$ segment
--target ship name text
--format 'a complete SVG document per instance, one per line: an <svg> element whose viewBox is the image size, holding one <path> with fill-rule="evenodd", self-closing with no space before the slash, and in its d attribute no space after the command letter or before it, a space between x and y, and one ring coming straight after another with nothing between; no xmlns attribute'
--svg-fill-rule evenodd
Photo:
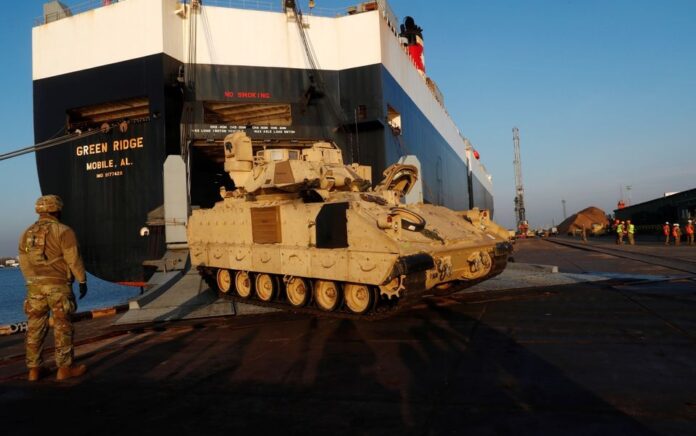
<svg viewBox="0 0 696 436"><path fill-rule="evenodd" d="M105 153L109 152L109 143L105 142L77 146L75 150L76 156L84 156ZM135 138L116 140L115 139L111 145L111 149L114 151L123 151L131 149L143 148L143 137L141 136Z"/></svg>
<svg viewBox="0 0 696 436"><path fill-rule="evenodd" d="M118 139L108 142L98 142L90 144L75 146L75 156L89 159L84 164L84 169L98 179L123 176L125 169L134 165L137 156L131 153L123 154L130 151L144 148L144 140L143 136L129 138Z"/></svg>

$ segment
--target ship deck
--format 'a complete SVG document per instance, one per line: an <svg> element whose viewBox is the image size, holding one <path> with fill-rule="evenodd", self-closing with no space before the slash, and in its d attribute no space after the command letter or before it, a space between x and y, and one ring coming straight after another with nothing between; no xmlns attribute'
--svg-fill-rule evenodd
<svg viewBox="0 0 696 436"><path fill-rule="evenodd" d="M61 425L78 434L127 434L155 430L164 434L217 434L225 432L263 433L280 430L290 434L307 432L365 434L696 434L696 247L663 247L656 241L629 248L594 239L586 244L558 237L557 242L537 239L517 241L515 263L557 264L562 272L602 274L603 280L549 286L542 281L514 284L519 289L457 294L428 300L387 320L372 322L327 319L282 313L117 327L107 318L76 323L77 361L89 365L88 376L60 383L50 378L31 384L24 380L22 334L0 338L0 408L3 412L4 434L27 434Z"/></svg>

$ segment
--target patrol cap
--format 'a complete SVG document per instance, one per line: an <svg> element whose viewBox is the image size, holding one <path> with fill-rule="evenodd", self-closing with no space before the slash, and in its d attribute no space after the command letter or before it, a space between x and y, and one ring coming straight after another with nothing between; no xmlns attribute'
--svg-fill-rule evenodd
<svg viewBox="0 0 696 436"><path fill-rule="evenodd" d="M51 213L61 211L63 207L63 201L59 196L55 195L45 195L38 198L35 205L35 209L36 213Z"/></svg>

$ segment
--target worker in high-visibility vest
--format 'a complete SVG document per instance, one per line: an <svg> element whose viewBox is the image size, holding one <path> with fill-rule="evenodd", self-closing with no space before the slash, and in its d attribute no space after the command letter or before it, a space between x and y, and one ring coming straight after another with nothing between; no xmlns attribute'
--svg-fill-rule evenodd
<svg viewBox="0 0 696 436"><path fill-rule="evenodd" d="M624 243L623 241L624 231L625 222L621 221L617 226L616 230L617 234L617 242L620 246Z"/></svg>
<svg viewBox="0 0 696 436"><path fill-rule="evenodd" d="M680 246L681 230L678 223L674 223L672 230L672 235L674 239L675 243L675 246Z"/></svg>
<svg viewBox="0 0 696 436"><path fill-rule="evenodd" d="M634 237L635 231L635 225L630 222L632 221L628 220L626 221L628 241L630 245L635 245L635 241Z"/></svg>
<svg viewBox="0 0 696 436"><path fill-rule="evenodd" d="M665 237L665 245L669 245L670 233L670 229L669 222L665 222L665 223L663 226L663 233Z"/></svg>
<svg viewBox="0 0 696 436"><path fill-rule="evenodd" d="M694 245L694 226L692 220L688 220L688 222L685 228L686 236L687 234L688 245Z"/></svg>

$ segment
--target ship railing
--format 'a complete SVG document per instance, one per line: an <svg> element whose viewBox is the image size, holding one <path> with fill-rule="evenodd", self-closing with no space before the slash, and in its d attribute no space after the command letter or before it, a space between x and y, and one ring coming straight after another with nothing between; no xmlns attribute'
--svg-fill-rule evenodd
<svg viewBox="0 0 696 436"><path fill-rule="evenodd" d="M95 9L113 4L118 2L118 0L83 0L83 1L69 5L65 5L65 2L54 2L50 11L46 11L46 6L48 6L48 0L44 6L44 13L42 16L35 18L34 25L37 26L45 24Z"/></svg>
<svg viewBox="0 0 696 436"><path fill-rule="evenodd" d="M396 30L397 17L386 0L372 0L370 1L356 2L346 1L346 6L330 8L326 7L315 7L307 10L303 10L303 15L327 17L337 17L379 9L382 15L392 28ZM213 6L268 11L283 12L284 9L282 0L203 0L202 5Z"/></svg>
<svg viewBox="0 0 696 436"><path fill-rule="evenodd" d="M331 8L323 7L315 7L303 12L306 16L338 17L378 9L394 33L398 35L398 21L397 17L386 0L366 1L348 6ZM119 0L84 0L76 3L66 2L55 3L53 10L47 11L42 16L35 18L34 25L38 26L92 10L113 5L119 2ZM284 12L283 1L279 0L202 0L203 6L210 6L277 12ZM191 0L183 0L182 3L190 3Z"/></svg>

